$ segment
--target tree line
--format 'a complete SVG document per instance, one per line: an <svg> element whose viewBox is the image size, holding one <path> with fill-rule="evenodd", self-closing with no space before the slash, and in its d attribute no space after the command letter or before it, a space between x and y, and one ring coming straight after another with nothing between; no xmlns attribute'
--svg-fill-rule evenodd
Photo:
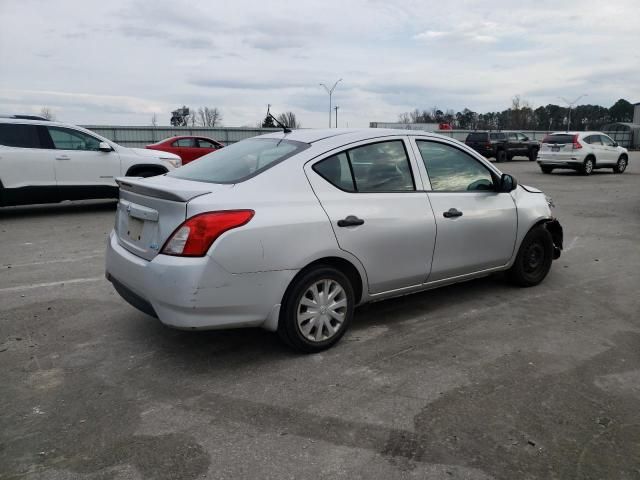
<svg viewBox="0 0 640 480"><path fill-rule="evenodd" d="M170 125L177 126L206 127L213 128L222 126L223 115L219 108L215 107L201 107L195 110L184 106L173 111L170 121ZM276 116L278 121L289 128L301 128L302 124L297 118L294 112L289 111L280 114ZM259 128L275 128L277 126L271 117L267 115L263 120L257 122L256 126ZM151 126L158 126L157 116L154 112L151 119Z"/></svg>
<svg viewBox="0 0 640 480"><path fill-rule="evenodd" d="M569 115L569 107L552 104L533 108L530 103L516 95L512 100L511 107L502 111L478 113L467 108L457 112L451 109L442 110L437 107L426 110L413 109L413 111L400 114L398 121L402 123L449 123L453 128L471 130L478 129L537 130L548 131L566 128ZM632 122L634 106L625 99L619 99L615 104L608 108L597 105L579 105L571 109L571 128L575 130L600 130L604 125L616 122Z"/></svg>

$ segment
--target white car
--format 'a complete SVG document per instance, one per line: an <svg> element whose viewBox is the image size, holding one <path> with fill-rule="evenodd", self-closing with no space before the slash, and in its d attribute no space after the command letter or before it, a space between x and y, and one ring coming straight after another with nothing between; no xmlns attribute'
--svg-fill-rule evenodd
<svg viewBox="0 0 640 480"><path fill-rule="evenodd" d="M83 128L45 120L35 120L15 116L0 119L0 206L56 202L70 200L118 197L118 187L114 178L122 176L148 177L166 173L180 166L182 161L179 156L166 152L124 147Z"/></svg>
<svg viewBox="0 0 640 480"><path fill-rule="evenodd" d="M628 165L628 152L626 148L620 146L612 139L603 132L557 132L547 135L542 142L538 155L537 161L543 173L549 174L555 169L572 169L589 176L594 169L605 168L612 168L615 173L623 173Z"/></svg>

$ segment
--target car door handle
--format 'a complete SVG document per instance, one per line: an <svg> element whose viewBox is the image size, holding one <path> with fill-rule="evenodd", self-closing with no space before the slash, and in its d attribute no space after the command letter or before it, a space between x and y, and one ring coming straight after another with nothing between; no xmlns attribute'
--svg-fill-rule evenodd
<svg viewBox="0 0 640 480"><path fill-rule="evenodd" d="M460 211L455 208L451 208L447 211L443 212L443 216L446 218L452 218L459 217L463 215L463 212Z"/></svg>
<svg viewBox="0 0 640 480"><path fill-rule="evenodd" d="M350 215L343 219L339 220L336 224L340 227L358 226L361 225L365 223L364 220L352 215Z"/></svg>
<svg viewBox="0 0 640 480"><path fill-rule="evenodd" d="M67 155L62 155L58 156L55 156L56 160L70 160L70 157Z"/></svg>

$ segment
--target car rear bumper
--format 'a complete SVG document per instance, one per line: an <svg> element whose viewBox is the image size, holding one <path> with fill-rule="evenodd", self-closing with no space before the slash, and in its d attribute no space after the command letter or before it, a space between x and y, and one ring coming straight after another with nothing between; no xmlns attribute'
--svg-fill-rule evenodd
<svg viewBox="0 0 640 480"><path fill-rule="evenodd" d="M287 287L298 271L290 270L238 274L229 273L210 257L188 258L159 255L149 262L132 254L118 243L117 236L112 232L108 241L106 256L106 276L123 299L142 312L156 317L165 325L182 329L209 329L266 326L265 322L270 319L269 328L273 329L274 322L270 317L279 305Z"/></svg>

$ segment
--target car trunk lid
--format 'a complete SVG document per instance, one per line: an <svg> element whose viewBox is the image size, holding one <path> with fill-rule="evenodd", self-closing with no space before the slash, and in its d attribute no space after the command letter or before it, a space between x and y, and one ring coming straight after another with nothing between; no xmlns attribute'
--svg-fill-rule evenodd
<svg viewBox="0 0 640 480"><path fill-rule="evenodd" d="M144 179L132 178L120 178L116 180L120 188L119 200L117 210L115 228L120 245L132 253L147 260L152 260L158 253L171 234L186 220L188 202L196 197L215 192L220 192L230 189L233 185L198 182L158 176Z"/></svg>

